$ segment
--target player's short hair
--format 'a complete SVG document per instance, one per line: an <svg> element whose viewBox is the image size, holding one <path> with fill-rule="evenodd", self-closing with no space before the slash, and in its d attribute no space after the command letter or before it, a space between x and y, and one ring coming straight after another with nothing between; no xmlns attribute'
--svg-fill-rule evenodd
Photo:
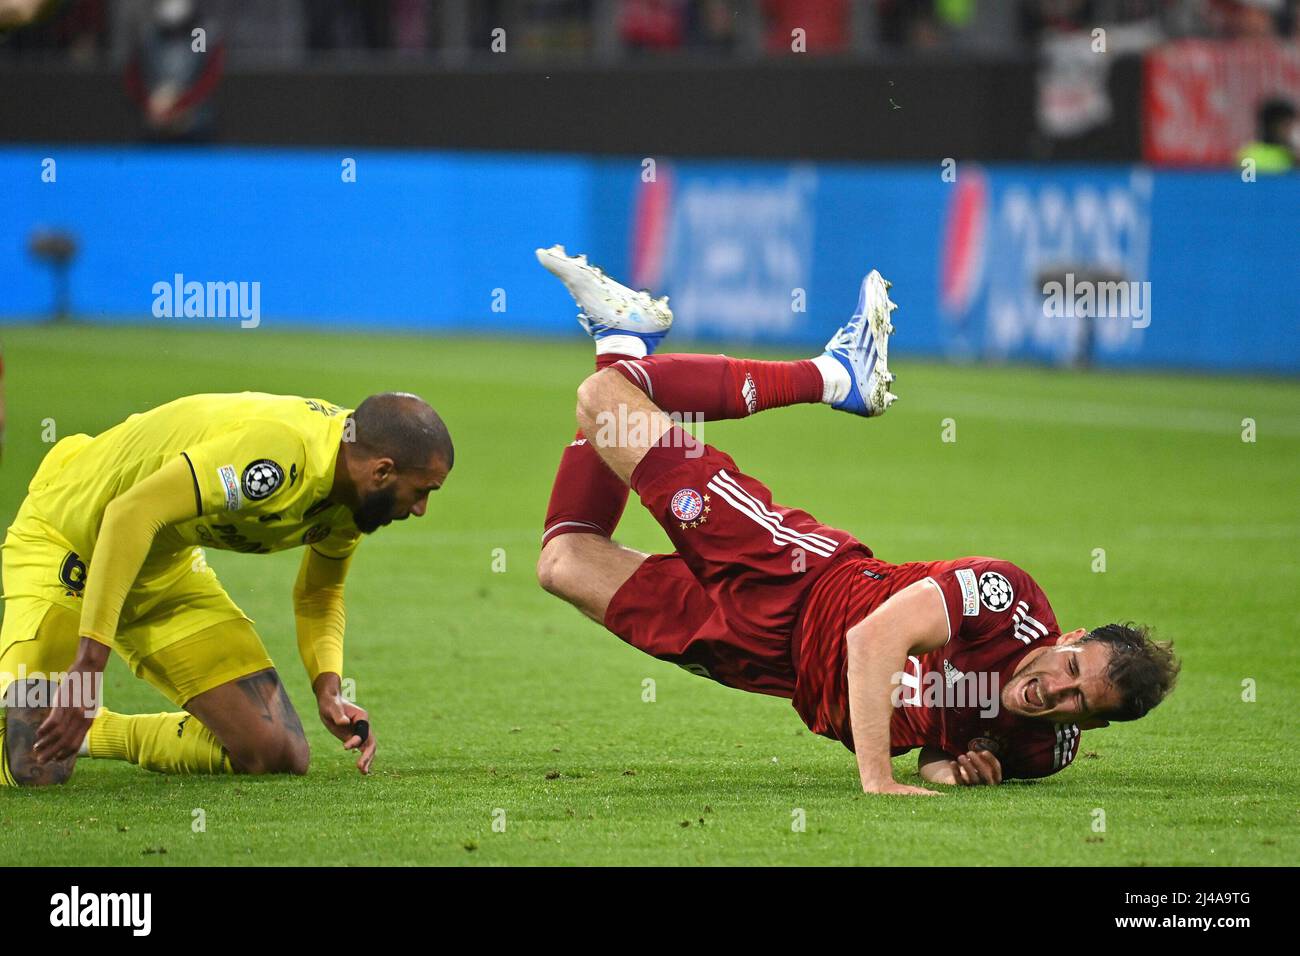
<svg viewBox="0 0 1300 956"><path fill-rule="evenodd" d="M1172 642L1153 640L1147 627L1130 623L1126 624L1112 623L1093 629L1079 643L1094 642L1104 644L1110 649L1105 679L1119 692L1122 702L1115 711L1101 715L1108 720L1129 721L1143 717L1166 697L1174 688L1181 664L1174 654Z"/></svg>
<svg viewBox="0 0 1300 956"><path fill-rule="evenodd" d="M403 392L389 392L370 396L361 402L351 416L355 444L373 456L391 458L398 469L426 468L435 458L443 461L449 470L454 465L454 449L448 429L434 409L418 396Z"/></svg>

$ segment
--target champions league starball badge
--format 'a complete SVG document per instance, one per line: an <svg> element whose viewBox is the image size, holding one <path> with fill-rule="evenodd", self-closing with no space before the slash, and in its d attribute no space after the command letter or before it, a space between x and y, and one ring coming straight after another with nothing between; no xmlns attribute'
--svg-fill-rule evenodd
<svg viewBox="0 0 1300 956"><path fill-rule="evenodd" d="M1010 607L1013 597L1013 589L1006 577L997 572L990 571L982 574L979 580L980 599L989 610L996 612L1003 611Z"/></svg>
<svg viewBox="0 0 1300 956"><path fill-rule="evenodd" d="M242 489L244 498L255 501L262 500L270 495L282 484L284 477L283 469L274 461L267 459L260 459L249 464L245 469L242 476Z"/></svg>

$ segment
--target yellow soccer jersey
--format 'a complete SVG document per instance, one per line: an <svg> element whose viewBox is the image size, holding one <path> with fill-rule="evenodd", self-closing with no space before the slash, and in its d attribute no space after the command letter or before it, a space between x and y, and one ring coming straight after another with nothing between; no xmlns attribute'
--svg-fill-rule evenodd
<svg viewBox="0 0 1300 956"><path fill-rule="evenodd" d="M32 504L50 525L59 531L88 565L92 559L104 511L109 502L177 456L185 457L194 478L196 518L164 528L154 540L150 556L189 551L195 545L251 553L266 553L309 544L328 557L349 556L361 537L347 508L328 501L338 449L349 410L321 400L248 392L236 394L206 394L185 397L131 417L97 436L71 435L52 449L28 488Z"/></svg>

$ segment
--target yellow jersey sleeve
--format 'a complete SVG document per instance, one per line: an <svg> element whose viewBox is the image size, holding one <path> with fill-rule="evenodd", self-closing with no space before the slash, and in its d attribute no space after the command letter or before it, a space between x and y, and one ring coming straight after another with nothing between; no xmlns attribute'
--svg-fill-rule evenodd
<svg viewBox="0 0 1300 956"><path fill-rule="evenodd" d="M297 638L300 655L312 684L321 673L342 674L344 629L345 625L344 583L351 560L350 556L334 559L323 556L313 546L308 548L303 558L293 592Z"/></svg>
<svg viewBox="0 0 1300 956"><path fill-rule="evenodd" d="M298 480L306 466L306 450L303 438L292 428L276 421L254 421L239 426L226 433L184 450L183 454L190 467L194 483L196 506L200 515L211 515L226 512L253 514L273 513L283 509L306 483Z"/></svg>
<svg viewBox="0 0 1300 956"><path fill-rule="evenodd" d="M122 608L157 533L166 526L194 517L195 505L185 465L178 457L112 501L104 512L98 544L86 581L80 626L80 635L110 646L116 633Z"/></svg>
<svg viewBox="0 0 1300 956"><path fill-rule="evenodd" d="M315 543L309 546L320 555L333 560L340 560L351 557L360 542L362 535L355 527L350 526L333 530L324 540Z"/></svg>

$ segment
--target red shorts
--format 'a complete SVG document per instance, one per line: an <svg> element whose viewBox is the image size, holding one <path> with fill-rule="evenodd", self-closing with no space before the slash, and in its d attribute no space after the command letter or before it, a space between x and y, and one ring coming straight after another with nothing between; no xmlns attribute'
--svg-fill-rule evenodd
<svg viewBox="0 0 1300 956"><path fill-rule="evenodd" d="M632 474L632 487L672 541L677 553L651 556L616 592L607 609L604 626L634 647L732 687L789 698L794 694L796 675L791 654L791 637L804 600L820 575L846 557L871 553L847 532L825 526L804 511L773 505L770 492L761 482L740 472L731 457L675 428L649 451Z"/></svg>

